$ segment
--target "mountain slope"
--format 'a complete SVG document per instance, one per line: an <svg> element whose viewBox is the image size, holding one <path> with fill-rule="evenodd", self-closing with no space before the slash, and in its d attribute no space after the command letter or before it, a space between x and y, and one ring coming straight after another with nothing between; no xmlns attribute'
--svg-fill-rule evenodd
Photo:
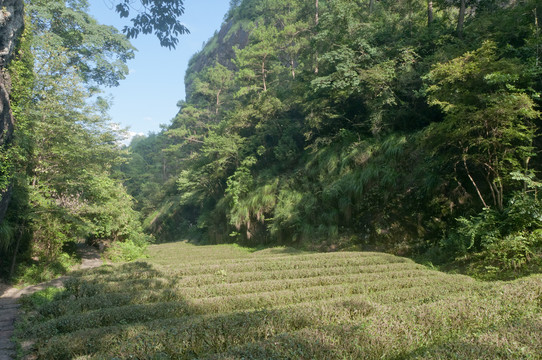
<svg viewBox="0 0 542 360"><path fill-rule="evenodd" d="M472 2L458 34L460 8L449 2L435 2L429 19L427 1L374 2L370 8L366 1L319 1L247 0L234 2L221 30L193 58L186 79L189 94L167 130L131 146L136 155L126 167L132 180L133 192L147 218L148 229L162 240L178 240L180 234L210 243L235 242L242 244L285 244L316 249L359 248L409 255L430 254L433 262L445 262L466 256L480 265L507 271L512 276L539 268L542 248L542 203L536 195L540 183L536 174L542 169L536 160L541 144L539 140L540 101L542 68L537 58L540 43L538 2Z"/></svg>

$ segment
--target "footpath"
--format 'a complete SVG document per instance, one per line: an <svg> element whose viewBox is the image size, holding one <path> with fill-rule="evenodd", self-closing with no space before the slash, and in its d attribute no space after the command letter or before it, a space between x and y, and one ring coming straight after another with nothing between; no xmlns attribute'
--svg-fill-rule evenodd
<svg viewBox="0 0 542 360"><path fill-rule="evenodd" d="M21 296L31 294L49 287L61 287L68 276L64 276L51 281L19 289L12 287L4 286L0 283L0 360L11 360L16 358L16 349L15 345L11 340L14 330L14 324L19 314L18 310L20 306L18 301ZM98 251L91 247L86 245L78 248L78 252L82 259L79 269L88 269L100 266L102 261Z"/></svg>

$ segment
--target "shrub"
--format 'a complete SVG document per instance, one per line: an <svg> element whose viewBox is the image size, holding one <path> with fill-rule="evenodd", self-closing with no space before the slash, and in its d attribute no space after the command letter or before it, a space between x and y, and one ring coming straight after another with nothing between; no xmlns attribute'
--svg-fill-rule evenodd
<svg viewBox="0 0 542 360"><path fill-rule="evenodd" d="M141 258L145 257L145 252L147 244L143 242L137 243L131 240L128 240L124 242L116 242L106 251L105 256L109 259L114 262L119 262L132 261Z"/></svg>
<svg viewBox="0 0 542 360"><path fill-rule="evenodd" d="M34 284L51 280L59 276L64 274L77 264L78 261L73 257L66 253L60 253L55 259L45 262L34 263L28 266L25 264L21 264L18 270L18 274L16 277L16 282L27 284Z"/></svg>
<svg viewBox="0 0 542 360"><path fill-rule="evenodd" d="M537 259L542 243L542 202L537 197L525 192L515 193L504 209L500 211L486 208L477 215L468 218L462 217L458 219L456 228L451 231L450 235L443 240L442 244L444 251L455 257L466 256L472 260L473 256L475 260L473 268L489 270L503 270L524 271L533 260Z"/></svg>
<svg viewBox="0 0 542 360"><path fill-rule="evenodd" d="M519 232L511 234L488 245L485 250L487 260L493 265L502 269L512 269L516 270L523 267L536 257L536 249L539 248L542 243L542 229L538 229L531 233L527 232Z"/></svg>
<svg viewBox="0 0 542 360"><path fill-rule="evenodd" d="M52 303L56 299L60 298L59 295L65 291L63 288L52 287L48 287L44 289L36 292L27 296L23 296L21 300L23 307L31 309L34 308L40 308L46 305Z"/></svg>

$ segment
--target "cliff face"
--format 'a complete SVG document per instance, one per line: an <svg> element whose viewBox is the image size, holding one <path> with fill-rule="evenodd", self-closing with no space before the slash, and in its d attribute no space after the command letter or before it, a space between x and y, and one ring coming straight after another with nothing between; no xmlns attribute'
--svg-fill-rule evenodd
<svg viewBox="0 0 542 360"><path fill-rule="evenodd" d="M9 142L13 129L14 120L11 113L9 99L11 84L9 76L5 70L12 56L16 42L23 28L24 23L23 8L23 1L19 0L0 0L0 69L1 73L0 80L0 146Z"/></svg>
<svg viewBox="0 0 542 360"><path fill-rule="evenodd" d="M23 28L24 22L24 12L23 7L25 3L21 0L0 0L0 66L5 67L11 58L17 40Z"/></svg>
<svg viewBox="0 0 542 360"><path fill-rule="evenodd" d="M24 23L23 6L24 4L22 0L0 0L0 148L8 146L12 136L14 125L14 119L11 110L9 96L11 88L11 81L8 74L5 70L11 59L18 38L23 28ZM0 189L0 223L2 222L11 196L11 187L5 189Z"/></svg>
<svg viewBox="0 0 542 360"><path fill-rule="evenodd" d="M188 102L192 91L191 87L195 76L204 69L211 66L216 62L234 71L235 67L232 61L235 57L235 53L234 48L237 47L241 49L247 45L249 40L249 33L246 29L242 20L230 19L222 25L220 31L213 36L205 45L201 51L194 55L191 59L185 76L186 98Z"/></svg>

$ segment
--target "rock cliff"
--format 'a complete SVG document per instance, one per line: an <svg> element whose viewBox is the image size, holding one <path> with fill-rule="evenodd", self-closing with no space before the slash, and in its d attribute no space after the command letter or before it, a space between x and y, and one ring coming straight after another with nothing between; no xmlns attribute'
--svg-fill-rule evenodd
<svg viewBox="0 0 542 360"><path fill-rule="evenodd" d="M197 74L204 69L211 66L216 62L233 70L235 67L232 61L235 57L235 47L242 49L248 44L249 38L249 33L246 24L242 21L234 19L230 19L223 24L218 32L208 40L201 51L194 55L191 59L185 76L186 98L188 102L191 94L191 86L194 79Z"/></svg>

